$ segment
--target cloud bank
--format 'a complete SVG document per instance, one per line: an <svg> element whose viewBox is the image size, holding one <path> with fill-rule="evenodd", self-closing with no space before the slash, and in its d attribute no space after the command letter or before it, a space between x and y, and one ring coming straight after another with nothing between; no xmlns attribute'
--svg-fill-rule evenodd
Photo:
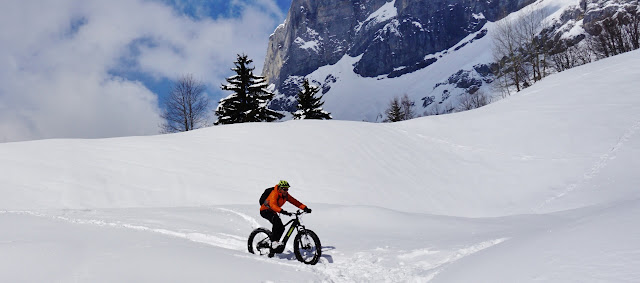
<svg viewBox="0 0 640 283"><path fill-rule="evenodd" d="M247 53L253 58L259 74L265 56L268 37L284 16L273 1L262 0L250 2L231 1L237 11L242 11L235 17L204 17L185 14L175 5L160 1L130 0L60 0L56 1L6 0L0 2L0 142L53 138L94 138L157 134L160 125L158 94L152 92L134 76L122 75L134 73L157 79L173 79L182 74L191 73L212 89L218 88L228 74L237 53Z"/></svg>

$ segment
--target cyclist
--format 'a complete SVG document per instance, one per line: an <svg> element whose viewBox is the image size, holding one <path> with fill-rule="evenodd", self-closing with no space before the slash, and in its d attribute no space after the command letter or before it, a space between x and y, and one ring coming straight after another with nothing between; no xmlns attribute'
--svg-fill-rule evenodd
<svg viewBox="0 0 640 283"><path fill-rule="evenodd" d="M284 226L280 218L277 213L281 213L288 216L293 215L280 207L287 201L301 209L307 213L311 213L311 209L300 202L288 193L290 186L288 182L284 180L280 180L266 199L260 208L260 215L269 221L273 225L272 232L272 249L277 249L282 247L283 243L278 241L284 232ZM273 253L268 255L272 258Z"/></svg>

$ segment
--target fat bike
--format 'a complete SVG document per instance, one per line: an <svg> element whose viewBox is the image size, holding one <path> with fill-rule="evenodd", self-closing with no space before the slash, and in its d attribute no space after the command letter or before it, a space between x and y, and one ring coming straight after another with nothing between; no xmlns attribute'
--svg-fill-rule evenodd
<svg viewBox="0 0 640 283"><path fill-rule="evenodd" d="M319 260L321 256L321 250L322 246L318 237L314 232L306 228L300 221L300 216L305 213L299 210L294 213L295 217L289 221L284 225L286 232L282 241L283 245L276 249L272 249L271 240L272 233L269 229L263 228L258 228L252 231L248 239L248 252L264 256L271 256L284 252L285 247L293 232L297 230L297 233L294 239L294 253L297 260L306 264L315 265ZM286 229L287 225L290 228Z"/></svg>

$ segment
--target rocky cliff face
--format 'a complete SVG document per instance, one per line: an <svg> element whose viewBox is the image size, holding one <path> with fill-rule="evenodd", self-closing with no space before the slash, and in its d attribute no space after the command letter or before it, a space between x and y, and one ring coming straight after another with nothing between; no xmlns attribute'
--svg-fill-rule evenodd
<svg viewBox="0 0 640 283"><path fill-rule="evenodd" d="M597 24L608 18L622 18L626 16L631 16L626 20L637 21L638 14L640 14L640 1L636 0L580 0L580 8L583 13L583 17L584 29L592 35L598 34L600 32L597 27Z"/></svg>
<svg viewBox="0 0 640 283"><path fill-rule="evenodd" d="M263 74L270 84L274 84L278 91L286 96L294 96L297 90L298 77L305 76L322 66L334 64L344 56L361 57L354 65L353 71L364 77L396 77L426 67L434 61L427 56L450 48L470 34L478 32L487 21L494 21L533 2L533 0L439 0L435 1L413 0L314 0L293 0L285 23L279 26L271 37L263 70ZM275 102L274 107L283 110L290 110L291 104L284 100Z"/></svg>

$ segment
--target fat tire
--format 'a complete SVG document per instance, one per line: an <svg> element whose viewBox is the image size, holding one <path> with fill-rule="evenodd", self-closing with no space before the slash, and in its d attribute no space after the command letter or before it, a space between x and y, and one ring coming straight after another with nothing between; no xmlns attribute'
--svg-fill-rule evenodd
<svg viewBox="0 0 640 283"><path fill-rule="evenodd" d="M297 259L301 262L311 265L315 265L319 260L321 256L321 251L322 247L319 239L317 235L313 231L309 230L304 230L297 234L294 241L294 252ZM315 255L309 260L304 258L301 252L302 240L303 236L309 236L315 246Z"/></svg>
<svg viewBox="0 0 640 283"><path fill-rule="evenodd" d="M271 239L272 233L271 231L265 228L258 228L254 230L253 230L249 236L247 244L248 250L251 253L256 254L257 250L258 249L254 250L253 243L254 239L258 234L262 233L266 234L267 239ZM269 240L269 253L265 254L262 254L258 252L257 254L262 255L267 255L272 252L271 251L270 242Z"/></svg>

